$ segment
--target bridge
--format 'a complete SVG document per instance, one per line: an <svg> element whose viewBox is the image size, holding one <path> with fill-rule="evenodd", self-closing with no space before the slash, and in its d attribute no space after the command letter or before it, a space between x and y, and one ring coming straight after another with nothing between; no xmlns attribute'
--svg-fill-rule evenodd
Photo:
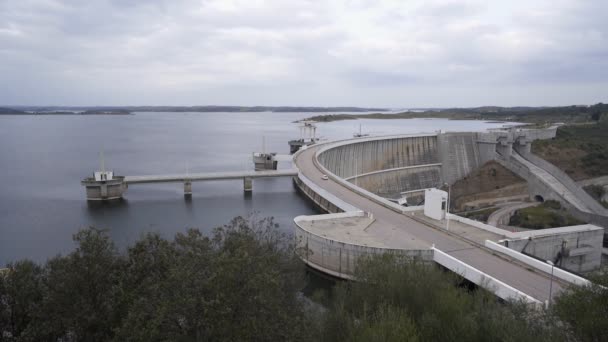
<svg viewBox="0 0 608 342"><path fill-rule="evenodd" d="M253 179L259 178L280 177L292 177L297 175L297 170L291 169L285 170L243 171L216 172L152 175L126 176L114 176L112 171L100 171L95 173L94 177L86 178L80 183L86 187L87 200L105 200L121 198L129 185L134 184L159 183L183 183L184 187L184 195L192 195L192 182L201 181L242 179L245 193L253 191Z"/></svg>
<svg viewBox="0 0 608 342"><path fill-rule="evenodd" d="M393 253L419 260L434 262L493 292L503 299L523 300L537 306L545 304L571 284L583 285L590 283L585 279L544 261L555 259L560 243L577 240L563 264L581 271L587 266L575 261L582 255L599 263L603 228L591 225L558 228L532 232L513 233L448 213L441 220L433 219L425 215L425 208L421 206L403 207L385 199L392 195L421 189L419 196L424 196L424 189L441 187L444 183L452 183L489 160L500 158L511 147L500 141L505 133L486 133L459 133L406 135L357 139L313 145L295 154L294 163L299 172L294 181L302 193L328 214L298 217L294 218L299 257L311 267L340 278L350 279L354 277L357 260L362 257L385 253ZM556 134L552 132L533 132L534 137L519 133L530 141L543 135L550 136ZM528 253L529 241L533 241L534 253Z"/></svg>

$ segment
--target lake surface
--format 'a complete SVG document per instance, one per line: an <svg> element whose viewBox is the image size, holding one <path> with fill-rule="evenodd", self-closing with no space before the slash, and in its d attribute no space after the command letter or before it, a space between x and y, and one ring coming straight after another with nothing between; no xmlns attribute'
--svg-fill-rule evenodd
<svg viewBox="0 0 608 342"><path fill-rule="evenodd" d="M252 170L251 152L262 150L262 136L266 139L266 150L287 155L289 149L287 141L299 137L300 133L294 121L313 115L309 113L138 113L128 116L0 116L0 171L2 176L0 190L0 267L11 261L28 258L41 262L59 253L64 254L73 249L72 235L81 228L92 226L107 229L118 247L123 247L138 239L145 232L158 232L168 238L191 227L207 232L237 216L257 212L259 216L273 216L284 231L291 232L294 216L316 213L307 201L298 195L288 178L255 180L252 196L244 197L241 180L193 182L193 196L189 202L183 198L183 184L151 184L131 185L122 201L111 203L87 203L80 180L99 168L99 151L104 150L106 167L119 175L137 175L198 172ZM352 120L318 124L317 135L331 140L349 138L362 127L363 132L378 135L398 133L432 132L442 129L448 131L479 131L504 125L479 121L455 121L440 119L410 119L406 120ZM291 168L290 163L280 162L278 168Z"/></svg>

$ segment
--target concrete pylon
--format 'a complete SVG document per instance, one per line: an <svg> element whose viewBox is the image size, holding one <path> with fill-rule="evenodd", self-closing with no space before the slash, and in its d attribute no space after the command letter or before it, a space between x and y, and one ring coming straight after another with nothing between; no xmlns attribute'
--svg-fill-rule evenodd
<svg viewBox="0 0 608 342"><path fill-rule="evenodd" d="M192 184L190 180L185 180L184 183L184 196L192 196Z"/></svg>
<svg viewBox="0 0 608 342"><path fill-rule="evenodd" d="M245 193L252 192L253 188L253 181L251 177L244 177L243 180L244 191Z"/></svg>

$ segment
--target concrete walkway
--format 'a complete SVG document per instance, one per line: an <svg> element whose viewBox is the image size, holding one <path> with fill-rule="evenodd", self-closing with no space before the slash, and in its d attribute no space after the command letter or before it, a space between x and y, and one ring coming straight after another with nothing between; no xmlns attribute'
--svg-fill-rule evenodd
<svg viewBox="0 0 608 342"><path fill-rule="evenodd" d="M521 209L537 205L540 203L530 202L516 202L512 203L508 203L498 210L492 213L488 218L487 224L497 227L502 226L508 225L508 219L507 223L503 223L507 216L509 219L515 211Z"/></svg>

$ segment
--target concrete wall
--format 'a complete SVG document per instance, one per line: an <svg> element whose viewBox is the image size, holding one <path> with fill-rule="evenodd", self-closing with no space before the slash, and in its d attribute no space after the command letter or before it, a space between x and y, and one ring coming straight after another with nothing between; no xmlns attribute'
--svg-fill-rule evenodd
<svg viewBox="0 0 608 342"><path fill-rule="evenodd" d="M378 195L391 196L402 192L441 186L446 179L451 182L463 177L479 166L479 160L477 144L477 133L447 133L436 135L425 135L406 137L390 137L369 139L336 146L319 154L318 158L320 163L332 173L339 177L347 179L361 187ZM409 169L415 166L422 166Z"/></svg>
<svg viewBox="0 0 608 342"><path fill-rule="evenodd" d="M370 174L356 177L348 181L372 192L378 195L386 197L397 197L402 192L436 187L441 184L441 168L438 164L434 166L426 166L407 169L400 169L380 174Z"/></svg>
<svg viewBox="0 0 608 342"><path fill-rule="evenodd" d="M602 239L605 230L598 226L590 225L573 226L518 232L512 232L480 222L452 214L448 214L450 219L496 234L505 238L507 240L501 240L506 246L520 252L524 252L537 258L544 260L556 260L557 253L561 251L562 242L566 241L566 247L572 250L578 249L578 253L584 252L584 254L568 256L564 256L563 262L560 266L573 272L581 273L591 271L599 268L601 263Z"/></svg>
<svg viewBox="0 0 608 342"><path fill-rule="evenodd" d="M93 180L85 180L81 182L85 187L85 189L87 200L98 200L115 199L122 198L123 193L126 189L126 185L123 181L123 177L115 177L115 179L109 181L105 181L97 182Z"/></svg>
<svg viewBox="0 0 608 342"><path fill-rule="evenodd" d="M511 237L513 233L503 229L496 227L477 221L460 216L453 214L446 215L451 219L474 227L496 234L505 237Z"/></svg>
<svg viewBox="0 0 608 342"><path fill-rule="evenodd" d="M498 252L506 255L535 268L549 274L553 274L553 276L579 286L591 285L590 281L557 267L553 267L549 264L543 261L530 257L519 252L501 245L492 241L486 240L485 245L486 247Z"/></svg>
<svg viewBox="0 0 608 342"><path fill-rule="evenodd" d="M436 134L427 135L371 138L363 139L357 142L351 142L337 145L320 153L318 157L319 162L330 172L341 178L346 179L375 194L392 197L401 192L439 186L441 178Z"/></svg>
<svg viewBox="0 0 608 342"><path fill-rule="evenodd" d="M439 154L442 165L442 176L443 182L450 184L466 176L481 165L480 162L476 133L467 132L465 133L447 133L438 135Z"/></svg>
<svg viewBox="0 0 608 342"><path fill-rule="evenodd" d="M565 227L556 229L535 231L535 236L528 234L525 232L519 234L520 238L514 238L504 241L505 246L516 251L531 255L542 260L550 260L554 262L559 266L572 272L583 273L598 269L601 263L602 241L604 230L599 227L584 225L582 226ZM585 229L577 230L576 227L592 227L592 229ZM561 258L558 258L558 254L561 254ZM559 229L565 230L561 233Z"/></svg>
<svg viewBox="0 0 608 342"><path fill-rule="evenodd" d="M326 238L312 233L306 230L297 223L307 220L317 220L353 216L363 216L367 214L361 212L309 216L299 216L294 219L295 229L296 249L299 257L310 266L318 270L342 279L354 279L357 263L360 259L382 254L389 253L405 256L416 260L429 261L433 261L433 252L430 250L404 250L360 245L342 242Z"/></svg>
<svg viewBox="0 0 608 342"><path fill-rule="evenodd" d="M433 260L439 264L456 273L468 280L494 293L499 297L505 300L522 301L533 305L538 308L542 307L542 303L538 300L510 286L495 278L488 275L465 263L433 247Z"/></svg>
<svg viewBox="0 0 608 342"><path fill-rule="evenodd" d="M324 189L318 186L302 174L300 172L297 177L294 177L294 184L298 190L310 200L311 200L316 207L324 212L333 213L347 212L358 211L358 208L351 205L338 198Z"/></svg>
<svg viewBox="0 0 608 342"><path fill-rule="evenodd" d="M422 136L403 137L380 139L370 139L337 146L318 155L319 161L331 172L342 178L348 178L353 176L381 170L400 168L409 166L439 163L436 135L420 135Z"/></svg>

